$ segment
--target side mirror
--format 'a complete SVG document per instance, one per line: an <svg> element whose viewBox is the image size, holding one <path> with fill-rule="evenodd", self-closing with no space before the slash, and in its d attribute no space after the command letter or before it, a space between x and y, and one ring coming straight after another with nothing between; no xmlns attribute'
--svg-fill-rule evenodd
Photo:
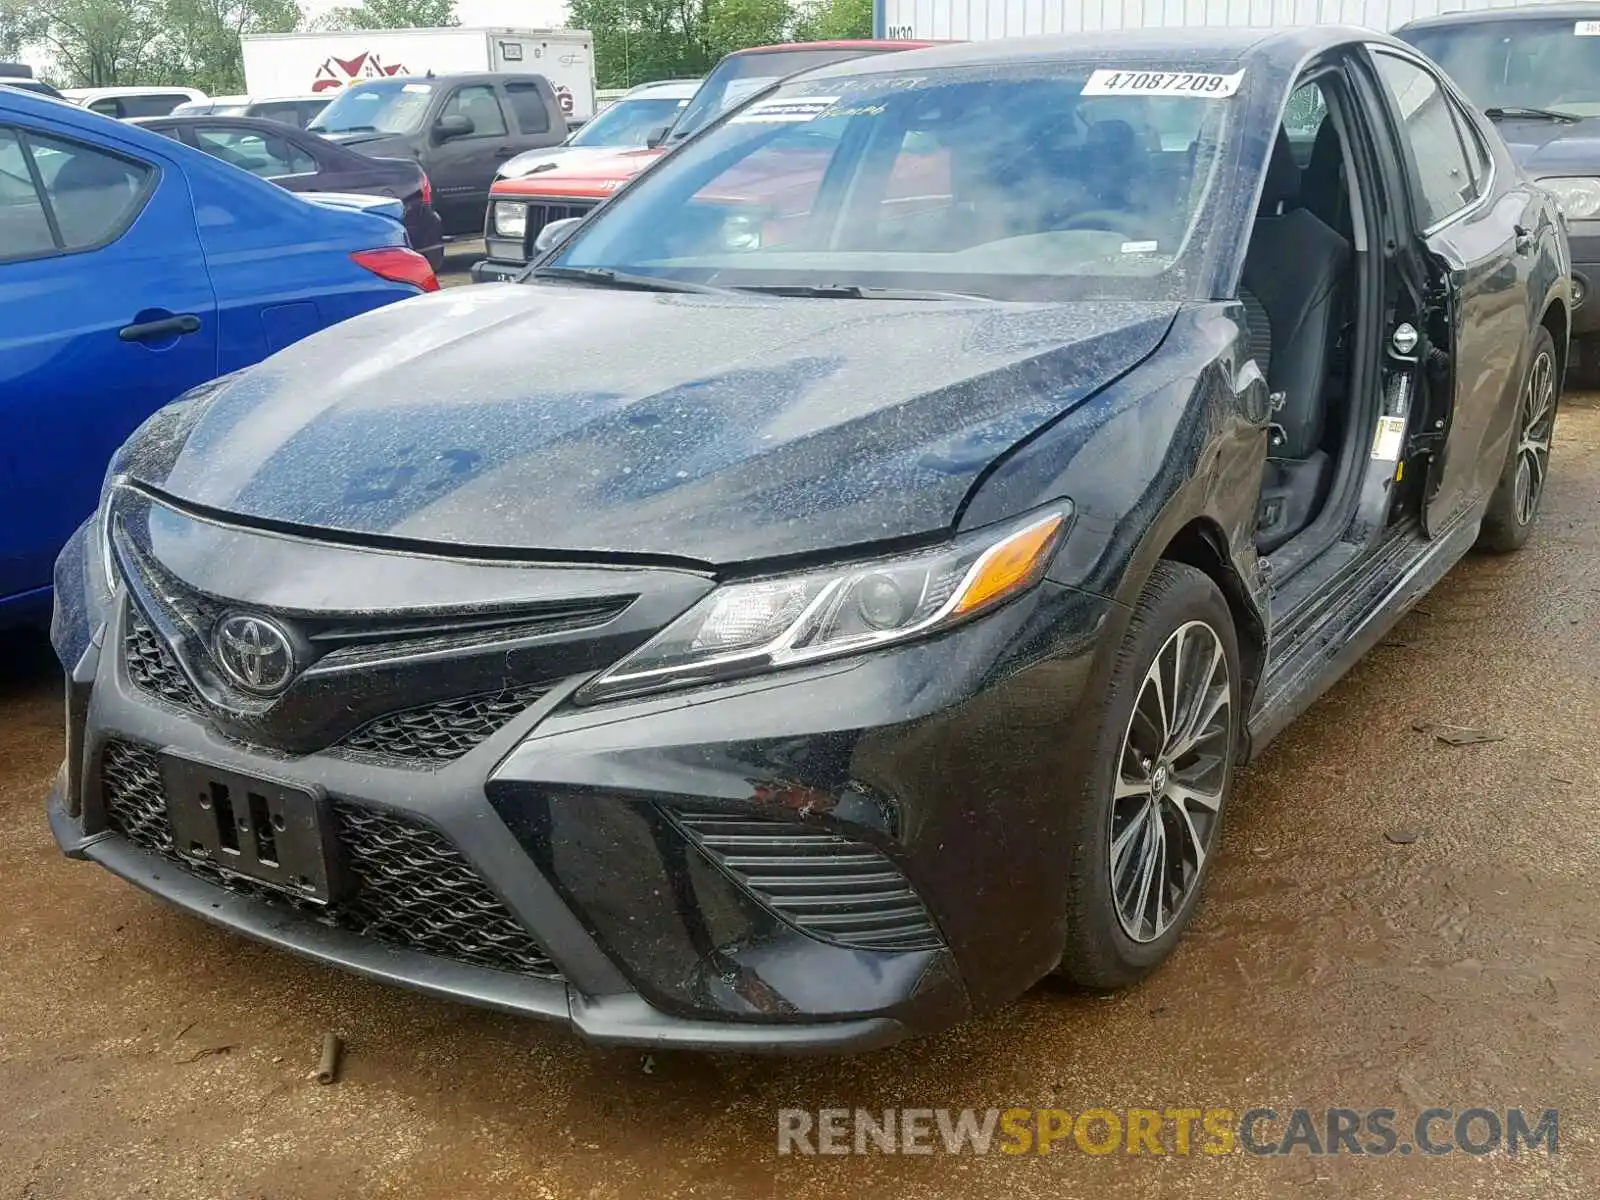
<svg viewBox="0 0 1600 1200"><path fill-rule="evenodd" d="M661 145L670 134L671 125L662 125L653 128L648 132L645 143L647 148L655 148Z"/></svg>
<svg viewBox="0 0 1600 1200"><path fill-rule="evenodd" d="M459 113L451 113L440 117L435 123L434 132L437 139L442 142L470 135L475 132L475 125L470 117Z"/></svg>
<svg viewBox="0 0 1600 1200"><path fill-rule="evenodd" d="M550 222L543 226L535 238L534 248L535 254L542 254L556 245L577 225L583 221L584 217L569 217Z"/></svg>

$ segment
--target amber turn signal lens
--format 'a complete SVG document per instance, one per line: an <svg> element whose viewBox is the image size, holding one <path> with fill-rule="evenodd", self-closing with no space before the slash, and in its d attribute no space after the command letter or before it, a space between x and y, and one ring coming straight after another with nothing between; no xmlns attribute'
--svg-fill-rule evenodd
<svg viewBox="0 0 1600 1200"><path fill-rule="evenodd" d="M972 568L951 615L965 615L996 603L1014 592L1032 585L1045 569L1063 524L1063 517L1057 513L1019 531L990 549Z"/></svg>

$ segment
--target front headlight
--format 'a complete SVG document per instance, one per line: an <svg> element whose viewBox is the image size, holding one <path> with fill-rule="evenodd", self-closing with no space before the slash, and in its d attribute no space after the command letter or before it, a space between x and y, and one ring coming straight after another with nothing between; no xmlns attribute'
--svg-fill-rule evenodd
<svg viewBox="0 0 1600 1200"><path fill-rule="evenodd" d="M872 649L939 631L987 612L1031 588L1042 578L1071 515L1071 505L1065 502L1002 531L986 530L931 551L805 573L729 584L718 588L623 661L579 690L574 699L586 703L754 673Z"/></svg>
<svg viewBox="0 0 1600 1200"><path fill-rule="evenodd" d="M1600 216L1600 178L1551 178L1539 180L1540 184L1554 195L1564 215L1570 220L1590 219Z"/></svg>
<svg viewBox="0 0 1600 1200"><path fill-rule="evenodd" d="M494 204L493 223L496 234L504 237L520 239L525 237L527 206L524 202L499 201Z"/></svg>
<svg viewBox="0 0 1600 1200"><path fill-rule="evenodd" d="M115 594L117 574L113 547L111 541L111 516L114 505L113 500L116 489L125 482L127 477L114 471L108 472L103 482L98 506L95 513L92 534L94 539L92 550L100 577L99 583L102 594L108 596Z"/></svg>

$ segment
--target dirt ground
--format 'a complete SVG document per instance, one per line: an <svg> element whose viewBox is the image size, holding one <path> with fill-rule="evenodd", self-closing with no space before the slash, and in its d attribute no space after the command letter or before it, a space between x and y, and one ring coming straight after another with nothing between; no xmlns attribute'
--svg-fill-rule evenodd
<svg viewBox="0 0 1600 1200"><path fill-rule="evenodd" d="M1467 560L1346 679L1288 731L1241 780L1206 905L1174 960L1141 987L1110 998L1039 987L1013 1006L941 1036L855 1059L768 1060L596 1050L551 1027L429 1000L303 963L202 924L53 849L40 806L60 754L58 681L43 646L11 639L0 653L0 1197L487 1198L1069 1196L1593 1196L1600 1193L1600 941L1595 882L1600 876L1600 785L1595 752L1600 711L1600 408L1564 411L1542 527L1521 555ZM1391 1107L1408 1114L1430 1106L1560 1109L1559 1154L1364 1158L1029 1155L778 1157L775 1130L779 1108L870 1107ZM325 1030L349 1039L344 1077L332 1087L308 1079ZM1455 747L1413 727L1431 721L1494 731L1504 740Z"/></svg>
<svg viewBox="0 0 1600 1200"><path fill-rule="evenodd" d="M444 261L437 275L443 287L463 286L471 282L469 273L472 265L484 256L485 247L481 238L455 240L447 243Z"/></svg>

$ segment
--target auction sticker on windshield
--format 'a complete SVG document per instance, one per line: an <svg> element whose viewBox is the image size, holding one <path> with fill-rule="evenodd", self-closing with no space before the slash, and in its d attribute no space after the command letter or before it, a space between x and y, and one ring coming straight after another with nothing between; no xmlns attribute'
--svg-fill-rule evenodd
<svg viewBox="0 0 1600 1200"><path fill-rule="evenodd" d="M1216 99L1229 98L1237 92L1244 75L1244 70L1231 74L1134 70L1096 69L1090 76L1082 91L1082 96L1127 95L1154 96L1187 96Z"/></svg>
<svg viewBox="0 0 1600 1200"><path fill-rule="evenodd" d="M1580 20L1575 23L1574 32L1576 36L1600 36L1600 20Z"/></svg>
<svg viewBox="0 0 1600 1200"><path fill-rule="evenodd" d="M837 102L838 96L809 96L795 99L770 99L757 102L730 119L730 123L773 123L810 121Z"/></svg>

